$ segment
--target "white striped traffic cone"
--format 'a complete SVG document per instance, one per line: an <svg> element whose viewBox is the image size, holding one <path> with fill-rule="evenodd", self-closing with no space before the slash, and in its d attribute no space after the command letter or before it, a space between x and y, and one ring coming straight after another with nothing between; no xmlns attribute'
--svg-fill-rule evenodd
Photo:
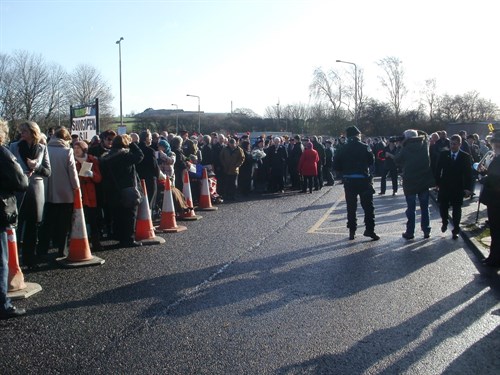
<svg viewBox="0 0 500 375"><path fill-rule="evenodd" d="M74 190L74 208L72 220L72 225L68 257L58 258L55 260L60 264L67 267L79 267L84 266L99 265L105 262L103 259L93 256L92 256L89 245L83 208L80 190L79 188Z"/></svg>

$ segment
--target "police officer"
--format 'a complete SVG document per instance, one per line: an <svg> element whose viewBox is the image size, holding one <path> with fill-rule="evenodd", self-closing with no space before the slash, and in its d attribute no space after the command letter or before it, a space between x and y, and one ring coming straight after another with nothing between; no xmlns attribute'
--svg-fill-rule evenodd
<svg viewBox="0 0 500 375"><path fill-rule="evenodd" d="M373 202L373 195L375 192L372 181L372 177L369 171L374 162L374 156L369 146L365 143L361 142L359 129L355 126L351 126L346 129L347 143L335 156L333 166L335 171L342 173L347 207L347 226L349 229L349 240L354 240L357 227L357 219L356 215L358 194L365 216L364 218L365 226L364 236L369 237L376 241L381 238L374 232L375 224L375 218Z"/></svg>

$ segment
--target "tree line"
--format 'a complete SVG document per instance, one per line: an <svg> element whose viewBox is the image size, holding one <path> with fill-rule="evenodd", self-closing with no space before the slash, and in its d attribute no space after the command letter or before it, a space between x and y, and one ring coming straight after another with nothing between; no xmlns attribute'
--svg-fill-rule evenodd
<svg viewBox="0 0 500 375"><path fill-rule="evenodd" d="M437 93L437 79L429 79L424 82L417 101L409 107L403 107L408 95L403 62L395 57L385 57L377 62L380 72L379 81L386 94L385 100L375 99L365 94L363 69L345 69L343 63L327 70L320 68L314 69L309 90L311 104L291 104L268 106L261 117L249 108L238 108L230 114L206 115L201 117L202 132L221 131L234 132L257 131L288 131L293 133L339 135L346 127L355 123L355 119L366 135L387 135L400 134L405 128L418 128L430 132L445 128L448 123L465 122L493 121L498 117L499 107L490 100L483 98L475 91L454 95ZM113 122L112 103L113 97L111 87L103 78L97 68L82 63L71 72L66 72L62 66L56 63L48 63L42 56L24 51L15 51L12 55L0 54L0 117L8 120L12 129L19 121L30 120L38 122L42 129L68 123L70 105L90 103L99 97L101 130ZM184 116L180 118L172 111L159 117L149 109L136 117L135 130L145 129L174 131L179 120L179 127L196 130L197 116Z"/></svg>

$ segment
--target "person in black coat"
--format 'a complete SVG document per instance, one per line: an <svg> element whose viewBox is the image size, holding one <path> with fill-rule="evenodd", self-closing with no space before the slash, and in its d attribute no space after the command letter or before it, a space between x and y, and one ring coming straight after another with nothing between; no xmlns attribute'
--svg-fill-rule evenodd
<svg viewBox="0 0 500 375"><path fill-rule="evenodd" d="M369 146L365 143L361 142L359 129L355 126L351 126L346 129L347 143L340 151L336 153L334 160L334 170L342 173L343 177L344 187L347 209L347 226L349 229L349 240L354 240L357 227L357 220L356 215L358 194L364 213L365 230L363 235L379 241L379 236L375 234L375 217L373 201L373 195L375 191L373 187L372 177L370 173L370 168L374 162L374 156Z"/></svg>
<svg viewBox="0 0 500 375"><path fill-rule="evenodd" d="M241 142L240 146L243 150L245 156L245 160L239 169L238 180L238 189L242 195L247 196L251 191L251 186L253 166L253 161L250 149L250 142L245 140L245 141Z"/></svg>
<svg viewBox="0 0 500 375"><path fill-rule="evenodd" d="M392 185L393 195L396 195L398 190L398 170L393 158L386 157L386 152L395 155L399 151L396 145L397 138L391 137L387 146L384 147L383 152L380 156L383 161L383 168L381 174L381 190L379 195L384 195L386 191L387 175L389 175L391 179Z"/></svg>
<svg viewBox="0 0 500 375"><path fill-rule="evenodd" d="M442 223L441 232L446 232L448 224L448 209L452 206L452 219L453 223L452 238L457 240L460 230L459 226L461 218L463 199L471 195L471 188L472 160L469 154L461 150L462 138L457 134L450 137L450 150L441 152L436 166L435 177L438 189L438 199Z"/></svg>
<svg viewBox="0 0 500 375"><path fill-rule="evenodd" d="M120 193L124 188L138 186L139 191L142 191L135 166L143 160L144 155L138 145L132 142L130 136L125 135L118 135L113 139L111 151L101 158L101 171L105 185L105 193L110 205L113 219L113 232L121 247L130 247L141 246L142 244L135 241L135 231L138 207L138 203L132 207L125 206Z"/></svg>
<svg viewBox="0 0 500 375"><path fill-rule="evenodd" d="M159 167L155 151L151 146L152 142L152 133L148 130L140 132L139 139L139 147L143 153L144 157L141 162L137 164L136 169L140 179L144 179L145 181L149 205L151 209L156 206L157 186L157 182L159 175Z"/></svg>
<svg viewBox="0 0 500 375"><path fill-rule="evenodd" d="M302 143L299 135L295 135L291 142L293 145L291 148L291 152L289 152L288 164L290 176L291 185L293 190L301 190L301 183L300 176L298 170L298 165L302 154L304 150L304 147Z"/></svg>
<svg viewBox="0 0 500 375"><path fill-rule="evenodd" d="M6 319L20 316L26 313L25 309L19 309L13 306L10 299L7 295L8 289L8 276L9 272L8 261L9 257L7 228L10 226L15 226L17 221L17 207L15 193L18 192L26 191L28 187L28 178L12 153L3 145L8 136L8 129L7 122L0 120L0 195L1 199L0 210L0 319Z"/></svg>
<svg viewBox="0 0 500 375"><path fill-rule="evenodd" d="M276 136L273 140L273 145L270 146L266 152L267 156L266 156L269 168L269 180L268 191L273 193L278 192L284 192L285 175L286 171L286 167L288 156L287 150L281 143L281 138Z"/></svg>
<svg viewBox="0 0 500 375"><path fill-rule="evenodd" d="M318 152L319 160L317 164L317 178L314 182L315 186L315 190L318 190L322 188L324 183L323 176L323 169L325 165L326 161L325 149L323 145L318 141L318 137L316 136L312 136L311 139L314 149Z"/></svg>

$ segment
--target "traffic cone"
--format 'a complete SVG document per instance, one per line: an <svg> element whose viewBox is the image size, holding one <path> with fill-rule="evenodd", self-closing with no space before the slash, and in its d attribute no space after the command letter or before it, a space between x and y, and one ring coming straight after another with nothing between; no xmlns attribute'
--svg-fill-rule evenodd
<svg viewBox="0 0 500 375"><path fill-rule="evenodd" d="M81 197L80 188L74 190L74 208L72 220L72 225L69 249L69 253L67 257L57 258L56 261L66 267L79 267L83 266L100 265L106 261L93 255L92 257L88 240L86 226Z"/></svg>
<svg viewBox="0 0 500 375"><path fill-rule="evenodd" d="M16 231L11 227L7 227L8 247L8 266L9 270L8 275L8 297L12 299L20 299L27 298L36 293L42 290L41 285L34 283L26 283L22 272L19 265L18 253L16 235Z"/></svg>
<svg viewBox="0 0 500 375"><path fill-rule="evenodd" d="M172 194L171 187L170 179L167 177L165 181L165 186L163 200L161 218L160 225L158 229L163 232L170 233L174 233L184 231L188 228L184 226L178 226L176 222L175 216L175 212Z"/></svg>
<svg viewBox="0 0 500 375"><path fill-rule="evenodd" d="M201 183L199 203L197 208L198 210L207 211L213 211L218 210L218 207L213 207L211 203L211 199L210 195L209 184L207 169L205 167L203 170Z"/></svg>
<svg viewBox="0 0 500 375"><path fill-rule="evenodd" d="M193 202L191 190L188 170L184 170L183 183L183 193L186 199L187 206L193 208L189 210L180 214L179 216L179 220L192 221L198 220L203 217L195 214Z"/></svg>
<svg viewBox="0 0 500 375"><path fill-rule="evenodd" d="M138 212L136 224L135 237L136 241L139 241L146 245L162 244L165 243L165 239L155 236L154 228L151 217L151 211L149 205L145 180L141 178L141 185L144 192L145 196L138 208Z"/></svg>

